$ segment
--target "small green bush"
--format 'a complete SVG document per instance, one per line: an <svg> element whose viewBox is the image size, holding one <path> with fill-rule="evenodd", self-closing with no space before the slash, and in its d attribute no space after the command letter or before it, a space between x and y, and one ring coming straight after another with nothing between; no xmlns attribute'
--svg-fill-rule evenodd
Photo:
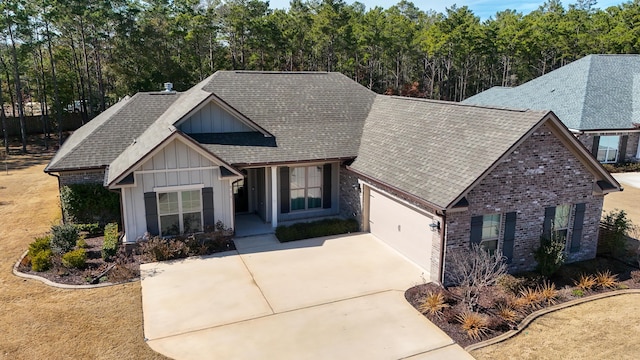
<svg viewBox="0 0 640 360"><path fill-rule="evenodd" d="M583 297L584 295L584 291L580 289L576 289L572 290L572 295L575 297Z"/></svg>
<svg viewBox="0 0 640 360"><path fill-rule="evenodd" d="M635 227L624 210L615 209L603 215L601 222L602 226L600 233L598 248L599 252L609 253L615 256L620 256L626 252L626 240L628 235Z"/></svg>
<svg viewBox="0 0 640 360"><path fill-rule="evenodd" d="M544 236L541 237L541 246L534 251L534 258L537 262L537 270L542 276L549 277L559 270L566 260L565 247L565 242L563 238L558 238L552 230L552 235L550 239Z"/></svg>
<svg viewBox="0 0 640 360"><path fill-rule="evenodd" d="M117 223L110 223L105 226L104 234L104 238L103 245L101 253L102 254L102 258L106 260L112 257L116 254L118 247L118 227Z"/></svg>
<svg viewBox="0 0 640 360"><path fill-rule="evenodd" d="M276 229L276 236L280 242L285 242L304 239L357 232L359 228L358 222L354 219L327 219L305 223L298 223L288 226L278 226Z"/></svg>
<svg viewBox="0 0 640 360"><path fill-rule="evenodd" d="M48 270L51 266L51 262L52 252L51 250L44 250L37 253L31 257L31 263L33 271L40 272Z"/></svg>
<svg viewBox="0 0 640 360"><path fill-rule="evenodd" d="M76 243L76 247L79 248L85 249L89 247L89 246L86 241L84 237L85 236L81 236L77 241Z"/></svg>
<svg viewBox="0 0 640 360"><path fill-rule="evenodd" d="M34 241L33 242L29 244L28 255L31 258L35 257L37 254L43 251L49 250L51 249L50 244L51 237L48 235L40 237L36 237Z"/></svg>
<svg viewBox="0 0 640 360"><path fill-rule="evenodd" d="M79 233L77 228L71 224L67 224L63 225L56 225L52 226L51 231L52 235L51 240L51 248L54 253L58 254L62 254L68 252L74 248L79 237Z"/></svg>
<svg viewBox="0 0 640 360"><path fill-rule="evenodd" d="M60 190L60 200L63 211L64 222L89 223L93 223L98 222L103 224L120 220L120 199L119 195L108 190L101 184L92 183L88 184L74 184L63 186Z"/></svg>
<svg viewBox="0 0 640 360"><path fill-rule="evenodd" d="M85 224L74 224L77 228L79 231L83 231L87 232L90 237L96 236L100 235L103 230L99 223L87 223Z"/></svg>
<svg viewBox="0 0 640 360"><path fill-rule="evenodd" d="M62 263L65 267L69 268L73 268L82 269L86 267L86 263L87 255L85 249L80 248L67 253L62 256Z"/></svg>

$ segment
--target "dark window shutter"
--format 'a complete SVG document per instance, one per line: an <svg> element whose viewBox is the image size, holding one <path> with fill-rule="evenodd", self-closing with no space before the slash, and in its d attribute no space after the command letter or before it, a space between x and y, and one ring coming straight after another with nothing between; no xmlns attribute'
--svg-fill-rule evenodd
<svg viewBox="0 0 640 360"><path fill-rule="evenodd" d="M332 208L332 170L332 164L325 164L323 167L323 182L322 186L323 194L322 193L323 199L323 208Z"/></svg>
<svg viewBox="0 0 640 360"><path fill-rule="evenodd" d="M511 212L506 214L505 219L505 228L503 246L502 253L507 259L507 263L511 263L513 256L513 249L515 237L517 212Z"/></svg>
<svg viewBox="0 0 640 360"><path fill-rule="evenodd" d="M626 154L628 139L628 135L623 135L620 140L618 158L618 163L624 163L626 158Z"/></svg>
<svg viewBox="0 0 640 360"><path fill-rule="evenodd" d="M592 151L593 156L597 158L598 157L598 153L600 137L601 136L594 136L593 139L593 143L591 153Z"/></svg>
<svg viewBox="0 0 640 360"><path fill-rule="evenodd" d="M548 207L546 208L545 209L545 214L543 226L543 236L550 240L551 237L551 232L553 224L552 224L555 217L555 215L556 207Z"/></svg>
<svg viewBox="0 0 640 360"><path fill-rule="evenodd" d="M290 186L289 171L289 167L280 167L280 191L281 209L281 213L290 213Z"/></svg>
<svg viewBox="0 0 640 360"><path fill-rule="evenodd" d="M482 239L482 238L482 237L483 216L475 216L471 218L470 244L471 245L480 243Z"/></svg>
<svg viewBox="0 0 640 360"><path fill-rule="evenodd" d="M159 235L158 214L156 192L149 192L144 194L145 214L146 218L147 230L150 234L155 236Z"/></svg>
<svg viewBox="0 0 640 360"><path fill-rule="evenodd" d="M203 217L203 223L205 227L209 226L211 227L215 226L214 204L213 189L212 187L206 187L202 189L202 195Z"/></svg>
<svg viewBox="0 0 640 360"><path fill-rule="evenodd" d="M570 248L570 252L575 252L579 251L583 228L584 218L585 209L586 207L584 203L579 203L581 204L576 204L575 208L575 212L574 221L571 239Z"/></svg>

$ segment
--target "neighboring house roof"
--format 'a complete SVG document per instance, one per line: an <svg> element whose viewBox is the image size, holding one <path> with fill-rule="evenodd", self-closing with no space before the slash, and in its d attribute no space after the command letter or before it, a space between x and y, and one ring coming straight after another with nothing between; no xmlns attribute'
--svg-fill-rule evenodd
<svg viewBox="0 0 640 360"><path fill-rule="evenodd" d="M376 179L384 184L416 196L439 208L446 209L462 193L531 129L547 115L548 111L532 111L499 109L448 102L410 98L379 96L365 125L359 155L350 168L363 175Z"/></svg>
<svg viewBox="0 0 640 360"><path fill-rule="evenodd" d="M640 123L640 55L589 55L514 88L495 87L466 99L463 103L530 109L551 109L570 130L634 129L634 123Z"/></svg>

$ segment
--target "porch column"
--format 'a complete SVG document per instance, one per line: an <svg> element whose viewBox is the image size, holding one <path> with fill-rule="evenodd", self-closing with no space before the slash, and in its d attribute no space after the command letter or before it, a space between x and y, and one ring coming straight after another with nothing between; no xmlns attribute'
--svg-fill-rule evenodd
<svg viewBox="0 0 640 360"><path fill-rule="evenodd" d="M278 217L278 185L277 176L278 172L277 170L277 166L272 166L271 169L271 218L272 228L276 228L278 224L277 215Z"/></svg>

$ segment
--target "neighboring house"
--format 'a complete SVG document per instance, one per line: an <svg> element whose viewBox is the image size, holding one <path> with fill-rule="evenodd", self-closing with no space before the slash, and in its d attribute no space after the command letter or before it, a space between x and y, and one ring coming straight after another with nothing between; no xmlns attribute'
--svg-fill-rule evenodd
<svg viewBox="0 0 640 360"><path fill-rule="evenodd" d="M105 186L121 194L125 243L137 241L146 233L165 236L198 231L219 221L234 229L237 214L251 213L275 227L282 222L329 216L355 217L369 231L426 270L431 280L442 281L448 256L477 243L490 250L501 249L507 257L512 271L535 267L532 254L543 232L557 231L567 238L567 251L571 261L594 258L604 194L622 188L551 112L516 110L377 95L338 73L297 73L220 71L184 93L170 92L141 93L119 102L74 133L64 144L44 171L58 174L61 185L79 182L103 182Z"/></svg>
<svg viewBox="0 0 640 360"><path fill-rule="evenodd" d="M640 158L640 55L589 55L519 86L513 88L495 87L467 99L462 103L529 109L551 109L592 153L601 163L637 162Z"/></svg>

